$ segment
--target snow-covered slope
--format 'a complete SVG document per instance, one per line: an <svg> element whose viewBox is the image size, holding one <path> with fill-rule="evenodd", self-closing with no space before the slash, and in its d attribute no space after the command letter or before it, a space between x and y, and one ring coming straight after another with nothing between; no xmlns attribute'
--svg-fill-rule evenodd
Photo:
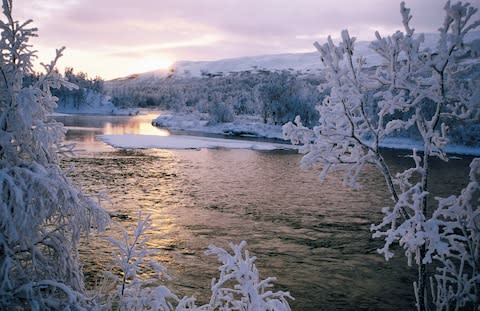
<svg viewBox="0 0 480 311"><path fill-rule="evenodd" d="M312 46L312 52L306 53L297 53L279 54L254 56L224 59L212 61L179 61L175 63L167 70L163 69L139 74L135 74L125 77L115 79L109 82L117 82L138 81L143 79L160 78L173 74L177 77L198 77L204 74L227 74L231 72L266 70L290 70L299 71L305 73L315 73L322 69L322 66L319 55ZM359 42L356 47L359 54L367 58L367 62L373 65L378 62L378 57L372 53L368 47L369 42Z"/></svg>
<svg viewBox="0 0 480 311"><path fill-rule="evenodd" d="M195 76L200 76L202 72L211 74L235 72L251 70L290 70L299 71L305 73L312 73L317 72L323 68L320 59L320 54L312 47L312 52L308 53L297 53L283 54L265 55L217 60L218 61L180 61L175 63L172 68L175 73L180 76L188 75ZM380 60L369 48L369 42L358 42L356 46L357 55L361 55L366 58L367 64L372 65L378 64ZM164 74L160 71L150 73L153 74L157 73Z"/></svg>
<svg viewBox="0 0 480 311"><path fill-rule="evenodd" d="M181 61L174 64L173 67L179 75L185 75L200 76L202 72L206 72L214 74L219 73L225 73L252 70L279 70L288 69L304 71L314 71L320 69L321 65L318 53L314 52L309 53L286 54L268 55L263 55L259 56L235 58L212 61L200 61L196 62L190 61Z"/></svg>
<svg viewBox="0 0 480 311"><path fill-rule="evenodd" d="M112 80L110 83L121 82L149 80L153 78L160 78L173 75L177 77L193 77L205 74L217 75L218 74L227 74L231 72L266 70L290 70L299 71L303 73L312 73L319 72L322 68L319 53L315 51L312 44L312 52L308 53L297 53L283 54L265 55L224 59L212 61L179 61L173 64L171 68L167 70L163 69L139 74L136 74ZM360 41L355 44L355 54L363 56L367 61L367 65L373 66L379 64L382 60L369 47L370 42ZM472 45L479 55L480 53L480 32L469 33L465 41L470 42L474 41ZM425 34L425 46L434 48L438 38L438 34Z"/></svg>

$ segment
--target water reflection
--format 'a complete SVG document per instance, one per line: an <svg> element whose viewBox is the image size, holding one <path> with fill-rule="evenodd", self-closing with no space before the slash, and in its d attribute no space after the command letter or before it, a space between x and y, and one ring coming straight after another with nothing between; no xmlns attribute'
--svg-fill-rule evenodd
<svg viewBox="0 0 480 311"><path fill-rule="evenodd" d="M66 136L66 140L75 143L78 150L89 151L112 151L114 149L97 140L96 136L101 134L112 135L132 134L147 135L169 136L170 134L167 130L156 127L151 124L152 120L157 117L160 113L146 113L148 114L133 116L112 116L90 115L68 115L54 116L57 121L63 123L67 131Z"/></svg>
<svg viewBox="0 0 480 311"><path fill-rule="evenodd" d="M164 136L169 136L170 134L167 130L156 127L151 124L152 120L158 116L158 112L157 114L152 114L140 115L133 117L128 117L125 121L127 122L106 122L102 129L104 134L108 135L127 134L153 135Z"/></svg>
<svg viewBox="0 0 480 311"><path fill-rule="evenodd" d="M174 284L169 284L178 295L194 295L204 304L209 294L210 279L218 275L217 260L204 256L204 250L212 243L226 248L229 241L237 242L247 240L251 252L259 258L258 267L262 276L278 276L276 290L289 290L296 299L292 304L292 309L306 311L331 310L412 310L414 298L411 289L416 273L415 269L408 269L401 250L387 263L375 250L381 246L381 241L371 239L370 224L379 222L382 216L380 209L391 204L383 179L375 169L368 166L360 181L364 187L362 191L342 188L339 175L332 174L323 185L318 182L318 172L299 170L299 163L301 156L297 154L243 150L117 150L107 147L114 151L102 152L97 149L87 156L81 152L77 157L64 160L64 165L78 167L71 175L89 193L108 192L112 205L107 208L130 217L126 222L133 224L138 210L151 214L153 222L150 244L156 251L155 257L168 268ZM76 117L65 124L70 127L67 137L85 141L90 145L98 144L106 148L105 144L95 141L95 134L133 131L138 134L152 133L149 128L152 117ZM434 160L432 173L433 193L440 196L459 192L467 178L469 157L444 163ZM87 272L104 268L110 259L108 245L93 241L81 250ZM387 161L396 172L412 165L412 158L404 158L399 150L386 153Z"/></svg>
<svg viewBox="0 0 480 311"><path fill-rule="evenodd" d="M94 157L78 157L67 162L78 168L74 179L90 192L108 191L115 212L130 215L132 224L138 210L151 214L154 227L150 232L150 244L156 251L155 257L166 266L173 279L172 288L180 295L194 295L204 304L208 295L211 278L218 275L218 264L215 258L204 256L204 250L212 243L224 247L230 242L247 241L253 254L259 258L258 267L262 276L278 276L276 290L290 290L297 300L292 303L293 310L360 310L374 309L389 310L410 309L412 273L406 273L401 255L391 260L399 265L387 263L374 251L380 244L370 239L369 225L381 218L379 208L388 204L389 200L384 191L383 182L374 170L366 174L370 180L367 191L359 192L338 187L340 182L338 176L334 176L324 185L319 185L317 172L301 171L298 165L300 155L294 154L233 150L169 151L157 150L123 151L96 153ZM82 255L86 257L93 256L97 262L107 262L110 256L93 252ZM91 243L87 251L104 249L105 245Z"/></svg>

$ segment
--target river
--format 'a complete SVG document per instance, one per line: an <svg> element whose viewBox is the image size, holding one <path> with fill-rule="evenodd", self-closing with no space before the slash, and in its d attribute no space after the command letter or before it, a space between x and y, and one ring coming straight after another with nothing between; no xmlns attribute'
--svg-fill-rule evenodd
<svg viewBox="0 0 480 311"><path fill-rule="evenodd" d="M288 290L295 299L290 304L294 310L414 310L414 299L411 285L415 278L415 268L408 268L401 249L396 250L394 258L387 262L375 250L382 245L381 241L371 239L370 224L379 222L382 216L381 208L391 203L380 174L373 168L368 168L361 178L363 189L355 190L342 187L339 175L333 175L320 184L317 171L303 171L298 164L302 156L291 152L266 152L218 149L204 150L117 150L95 139L95 135L128 133L158 135L170 135L167 131L150 126L153 115L129 117L80 116L60 116L55 118L68 126L67 140L76 143L78 151L74 157L64 160L62 165L77 169L70 175L88 193L107 193L111 201L104 206L110 211L128 217L120 222L125 226L133 223L139 210L152 215L153 223L150 245L156 252L156 259L167 268L172 280L168 284L178 296L195 295L200 302L206 302L212 278L218 275L216 258L203 254L210 243L227 248L229 242L247 241L249 251L258 258L256 263L262 277L277 276L275 290ZM469 157L459 157L445 164L435 160L432 178L436 195L458 193L464 185L468 171ZM81 249L87 276L109 266L111 250L99 239L93 239ZM388 151L387 160L396 171L411 165L411 159L404 156L406 152Z"/></svg>

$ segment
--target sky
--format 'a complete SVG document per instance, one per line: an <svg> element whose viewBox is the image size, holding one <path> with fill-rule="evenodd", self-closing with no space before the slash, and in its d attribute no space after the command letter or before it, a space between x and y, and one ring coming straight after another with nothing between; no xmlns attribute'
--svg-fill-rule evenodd
<svg viewBox="0 0 480 311"><path fill-rule="evenodd" d="M133 74L165 68L180 60L213 60L246 56L314 51L313 41L323 42L329 34L338 39L341 30L346 29L361 41L373 39L375 30L387 35L401 29L400 2L395 0L14 0L14 17L19 20L34 19L34 26L39 28L38 36L32 42L38 53L39 61L48 62L54 57L56 48L65 46L66 50L58 65L60 71L66 66L74 68L75 72L84 71L91 77L99 76L106 80ZM412 11L412 25L419 32L434 32L442 23L444 0L410 0L405 3ZM468 1L476 7L480 7L480 0Z"/></svg>

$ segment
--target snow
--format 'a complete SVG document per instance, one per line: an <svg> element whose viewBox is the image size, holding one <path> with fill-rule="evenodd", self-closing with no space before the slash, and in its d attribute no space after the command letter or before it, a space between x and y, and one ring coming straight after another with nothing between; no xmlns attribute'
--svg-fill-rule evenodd
<svg viewBox="0 0 480 311"><path fill-rule="evenodd" d="M158 116L151 124L174 131L186 131L195 133L218 134L229 136L236 136L265 138L284 139L281 126L263 124L260 119L253 117L237 117L234 122L208 125L208 121L202 120L200 116L191 114L171 114L169 113ZM422 142L410 138L394 137L384 139L380 145L383 148L402 150L414 150L423 151L423 146ZM480 156L480 146L466 146L451 144L446 147L445 151L449 154L469 155ZM189 148L179 148L183 150Z"/></svg>
<svg viewBox="0 0 480 311"><path fill-rule="evenodd" d="M135 115L139 113L140 109L131 108L127 109L122 109L115 107L111 101L110 96L105 96L105 95L93 92L87 92L86 101L77 107L71 101L65 102L61 102L57 103L54 114L56 115L75 114L83 114L106 115Z"/></svg>
<svg viewBox="0 0 480 311"><path fill-rule="evenodd" d="M100 114L113 114L116 109L114 105L110 102L110 98L101 94L94 92L87 92L85 100L85 103L83 103L78 107L75 106L72 101L59 102L57 108L56 106L55 112L59 113L63 113L86 114L93 114L91 113Z"/></svg>
<svg viewBox="0 0 480 311"><path fill-rule="evenodd" d="M256 137L279 139L283 139L282 129L281 125L276 125L264 124L260 118L255 116L237 116L233 122L225 123L211 124L205 119L209 116L204 116L197 114L164 114L152 121L153 125L171 130L184 131L224 135L231 136Z"/></svg>
<svg viewBox="0 0 480 311"><path fill-rule="evenodd" d="M227 138L213 138L200 136L184 135L173 135L167 136L151 135L129 134L119 134L117 135L101 135L97 136L102 141L114 147L119 148L133 149L136 148L143 149L147 148L168 149L191 149L214 148L239 149L264 150L297 150L299 147L281 143L261 142ZM209 134L223 134L228 136L228 130L234 131L234 133L250 133L250 135L244 134L239 136L250 136L268 138L280 138L281 134L281 128L277 129L278 126L266 126L262 128L262 124L255 123L252 119L249 123L242 123L238 121L231 123L208 126L206 122L192 116L167 114L159 117L153 121L162 120L164 127L171 130L184 131ZM423 151L423 143L410 138L392 137L384 139L380 146L384 148L400 150L412 150ZM446 149L447 154L480 156L480 146L475 147L458 145L448 145Z"/></svg>
<svg viewBox="0 0 480 311"><path fill-rule="evenodd" d="M281 54L263 55L206 61L179 61L173 64L169 70L162 69L133 75L126 77L116 79L111 81L123 82L133 80L145 80L162 78L174 72L177 77L201 77L203 73L208 73L215 74L220 73L227 74L233 72L265 70L273 71L278 70L290 70L320 74L324 67L321 62L318 54L312 47L312 52L304 53L289 53ZM372 66L380 63L379 59L368 47L369 42L359 42L357 48L360 54L366 58L368 64Z"/></svg>
<svg viewBox="0 0 480 311"><path fill-rule="evenodd" d="M122 135L97 135L99 139L112 146L117 148L132 149L145 149L149 148L164 149L204 149L202 148L213 149L223 148L230 149L246 149L262 151L285 150L297 150L296 146L285 144L229 139L215 138L195 136L173 135L169 136L147 135L126 134Z"/></svg>
<svg viewBox="0 0 480 311"><path fill-rule="evenodd" d="M192 135L172 135L168 137L158 137L158 135L124 134L97 136L104 142L114 147L123 148L147 148L170 149L190 149L213 148L243 149L262 150L277 150L281 149L294 150L299 148L286 144L261 142L227 138L223 139L191 136L197 134L215 134L229 136L283 139L281 126L264 124L257 117L238 117L234 122L210 125L198 115L174 114L166 112L153 120L152 124L171 131L186 132ZM413 139L398 137L384 138L380 146L384 148L400 150L414 150L423 151L422 143ZM456 145L448 145L446 149L447 154L480 156L480 146L475 147ZM78 127L68 126L69 129L97 132L101 132L101 128ZM55 113L52 115L65 115L59 113ZM147 112L141 111L142 115Z"/></svg>
<svg viewBox="0 0 480 311"><path fill-rule="evenodd" d="M264 70L268 70L272 71L279 70L290 70L299 71L303 73L307 72L320 74L324 67L320 60L319 54L312 48L312 52L302 53L291 53L263 55L224 59L209 61L179 61L173 64L169 70L164 69L153 71L118 79L119 81L123 81L133 79L161 78L173 72L178 76L183 77L198 77L202 76L202 72L214 74L219 73L227 74L233 72ZM369 66L374 66L380 64L381 60L369 47L370 42L364 41L356 43L356 53L363 56Z"/></svg>
<svg viewBox="0 0 480 311"><path fill-rule="evenodd" d="M264 55L248 57L235 58L212 61L181 61L174 64L173 67L176 72L181 75L201 76L202 72L216 73L221 72L225 73L236 72L259 69L274 70L293 69L303 71L309 70L316 71L320 70L322 67L317 53L312 52L310 53L280 54L270 55Z"/></svg>
<svg viewBox="0 0 480 311"><path fill-rule="evenodd" d="M174 72L176 76L199 77L205 72L214 74L219 73L224 73L261 70L291 70L303 72L319 73L325 68L321 63L319 55L311 45L312 52L302 53L291 53L262 55L224 59L209 61L179 61L173 64L169 70L162 69L134 75L127 77L114 79L120 81L137 80L162 78ZM370 47L370 42L366 41L360 41L355 43L355 54L364 57L368 66L375 66L380 64L382 60ZM427 33L425 36L425 41L424 45L428 47L435 47L438 39L438 34L434 33ZM467 34L465 42L472 42L478 46L478 40L480 37L480 31L475 31Z"/></svg>
<svg viewBox="0 0 480 311"><path fill-rule="evenodd" d="M415 149L418 151L423 151L423 142L408 138L393 137L391 138L385 138L380 145L381 147L390 149L403 150L411 150ZM447 154L467 155L476 156L480 156L480 146L466 146L451 144L446 146L445 150Z"/></svg>

